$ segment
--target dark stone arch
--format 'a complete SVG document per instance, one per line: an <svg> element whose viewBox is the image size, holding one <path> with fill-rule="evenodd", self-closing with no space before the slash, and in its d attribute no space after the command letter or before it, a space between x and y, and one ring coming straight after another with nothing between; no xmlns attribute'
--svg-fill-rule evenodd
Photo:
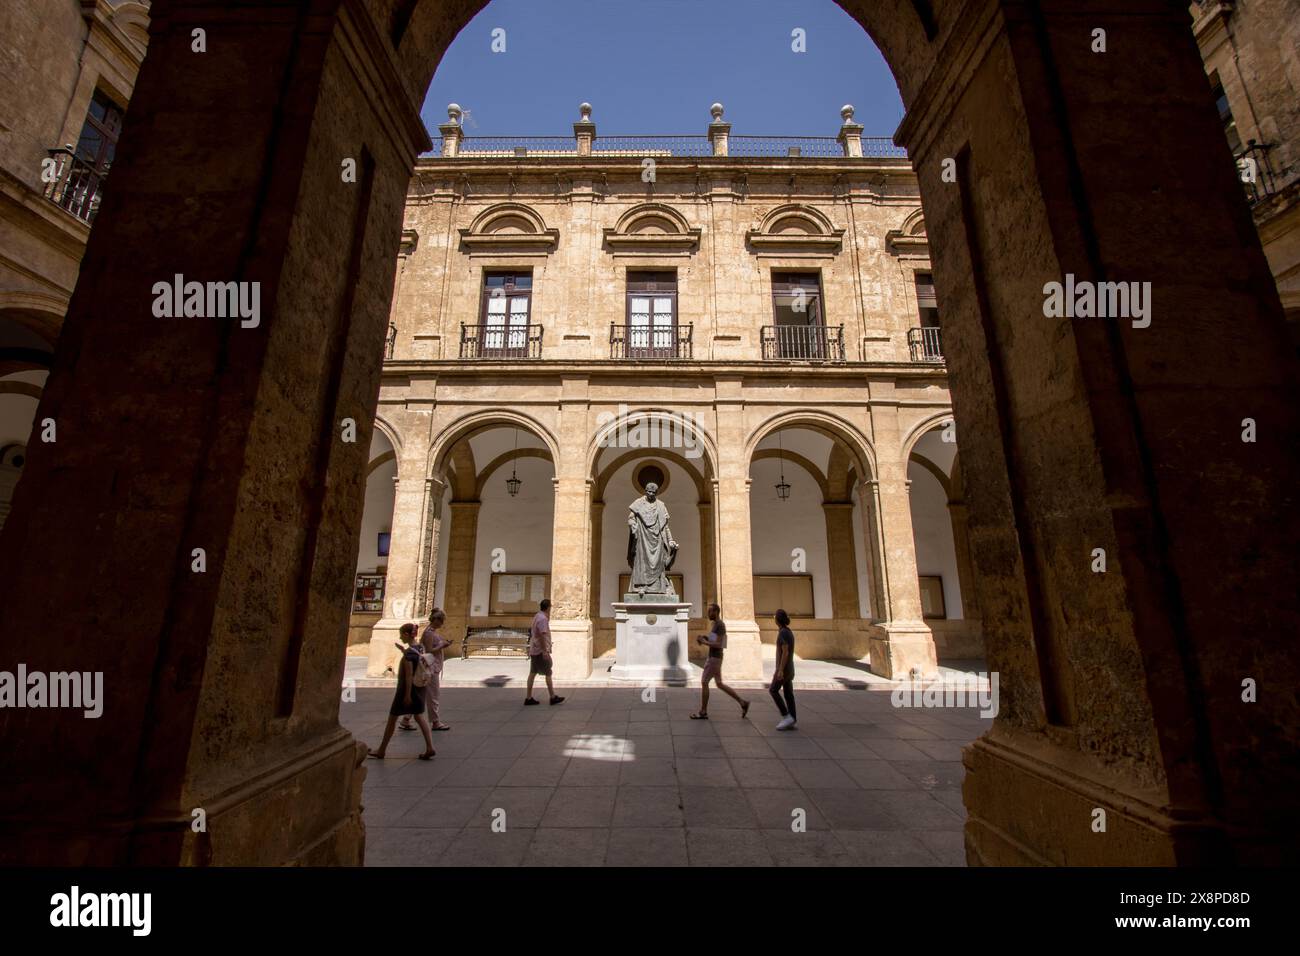
<svg viewBox="0 0 1300 956"><path fill-rule="evenodd" d="M945 323L945 346L962 450L991 666L1003 675L998 733L967 750L968 857L976 863L1272 862L1295 856L1294 700L1272 694L1243 709L1239 676L1264 671L1282 687L1300 683L1296 660L1276 636L1295 631L1297 509L1277 509L1298 487L1297 357L1188 33L1186 10L1163 0L1108 6L1004 0L931 0L931 28L911 2L844 1L893 67L908 113L896 136L916 165ZM341 418L370 430L410 163L429 144L417 108L442 51L482 3L426 0L415 8L395 59L388 44L394 0L310 0L276 9L206 0L155 0L150 43L39 410L87 439L32 447L0 552L0 625L15 659L43 660L47 669L105 670L109 717L89 727L57 714L15 733L14 711L0 715L0 756L16 784L0 793L0 857L8 861L80 863L266 863L356 861L362 856L355 746L336 724L346 609L315 596L345 592L358 529L367 444L334 441ZM144 289L174 272L260 282L265 315L257 331L215 322L158 323ZM1087 281L1157 281L1155 330L1113 322L1045 321L1042 285L1070 273ZM94 641L46 642L45 608L72 593L94 628ZM225 793L232 825L191 833L184 798ZM94 781L93 811L60 800L68 781L48 763L52 753ZM1269 443L1243 444L1223 396L1267 419ZM188 36L199 25L247 68L192 56ZM1107 62L1078 37L1083 11L1112 38ZM1083 574L1075 560L1098 545L1117 558L1106 575ZM1099 800L1113 810L1104 842L1077 824ZM362 159L363 183L340 183L340 156ZM116 582L127 565L146 599L127 602ZM197 541L208 547L208 573L191 574L186 558ZM288 797L305 791L354 796L315 806ZM205 201L178 203L175 169ZM1179 243L1154 242L1132 222L1153 223ZM210 123L213 96L228 105L228 124ZM960 159L958 183L942 179L943 159ZM1234 608L1234 640L1222 637L1223 607ZM69 566L72 552L96 556L96 564ZM288 802L294 814L255 827ZM1231 342L1212 333L1233 315Z"/></svg>

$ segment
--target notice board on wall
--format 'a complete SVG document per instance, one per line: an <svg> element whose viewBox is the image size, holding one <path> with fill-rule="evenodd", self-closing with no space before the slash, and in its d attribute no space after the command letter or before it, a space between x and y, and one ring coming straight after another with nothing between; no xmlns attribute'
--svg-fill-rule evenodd
<svg viewBox="0 0 1300 956"><path fill-rule="evenodd" d="M540 601L550 594L550 575L545 573L493 573L490 578L489 615L506 615L533 614L537 612Z"/></svg>

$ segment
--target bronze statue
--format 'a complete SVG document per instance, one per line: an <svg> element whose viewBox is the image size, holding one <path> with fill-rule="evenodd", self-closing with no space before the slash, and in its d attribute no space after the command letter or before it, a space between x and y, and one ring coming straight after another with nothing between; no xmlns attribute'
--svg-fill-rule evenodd
<svg viewBox="0 0 1300 956"><path fill-rule="evenodd" d="M676 595L667 573L674 563L678 547L668 526L669 514L665 504L657 498L658 486L653 482L646 484L645 495L630 503L628 520L629 528L628 561L631 571L631 590L640 595Z"/></svg>

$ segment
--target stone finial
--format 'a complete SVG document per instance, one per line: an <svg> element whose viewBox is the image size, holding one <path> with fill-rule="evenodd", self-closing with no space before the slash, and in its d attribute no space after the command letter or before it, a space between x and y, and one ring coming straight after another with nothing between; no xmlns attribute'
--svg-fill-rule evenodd
<svg viewBox="0 0 1300 956"><path fill-rule="evenodd" d="M858 158L863 155L861 137L863 127L854 121L854 107L850 104L846 104L840 110L843 122L837 138L842 148L843 156Z"/></svg>
<svg viewBox="0 0 1300 956"><path fill-rule="evenodd" d="M589 102L582 102L579 107L581 119L573 124L577 154L582 157L591 155L593 143L596 137L596 126L591 118L593 108Z"/></svg>
<svg viewBox="0 0 1300 956"><path fill-rule="evenodd" d="M447 110L448 118L450 124L460 125L461 118L463 114L460 106L454 102L447 105Z"/></svg>
<svg viewBox="0 0 1300 956"><path fill-rule="evenodd" d="M710 141L712 156L728 156L728 144L731 125L722 119L724 110L723 105L716 102L711 105L710 110L713 119L708 128L708 137Z"/></svg>

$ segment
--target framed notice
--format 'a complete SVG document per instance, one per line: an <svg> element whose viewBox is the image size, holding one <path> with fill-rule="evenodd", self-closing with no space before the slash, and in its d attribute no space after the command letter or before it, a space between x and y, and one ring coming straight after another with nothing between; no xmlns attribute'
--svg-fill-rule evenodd
<svg viewBox="0 0 1300 956"><path fill-rule="evenodd" d="M923 619L943 619L947 618L944 597L942 576L920 576L919 579Z"/></svg>
<svg viewBox="0 0 1300 956"><path fill-rule="evenodd" d="M355 579L354 598L352 610L356 612L382 612L386 578L385 574L357 574Z"/></svg>
<svg viewBox="0 0 1300 956"><path fill-rule="evenodd" d="M543 573L492 573L490 582L489 615L531 615L537 612L539 603L550 592L550 575Z"/></svg>
<svg viewBox="0 0 1300 956"><path fill-rule="evenodd" d="M810 618L815 616L815 611L812 576L804 574L790 574L780 575L765 574L753 576L755 611L757 615L769 617L779 609L784 609L791 618Z"/></svg>

